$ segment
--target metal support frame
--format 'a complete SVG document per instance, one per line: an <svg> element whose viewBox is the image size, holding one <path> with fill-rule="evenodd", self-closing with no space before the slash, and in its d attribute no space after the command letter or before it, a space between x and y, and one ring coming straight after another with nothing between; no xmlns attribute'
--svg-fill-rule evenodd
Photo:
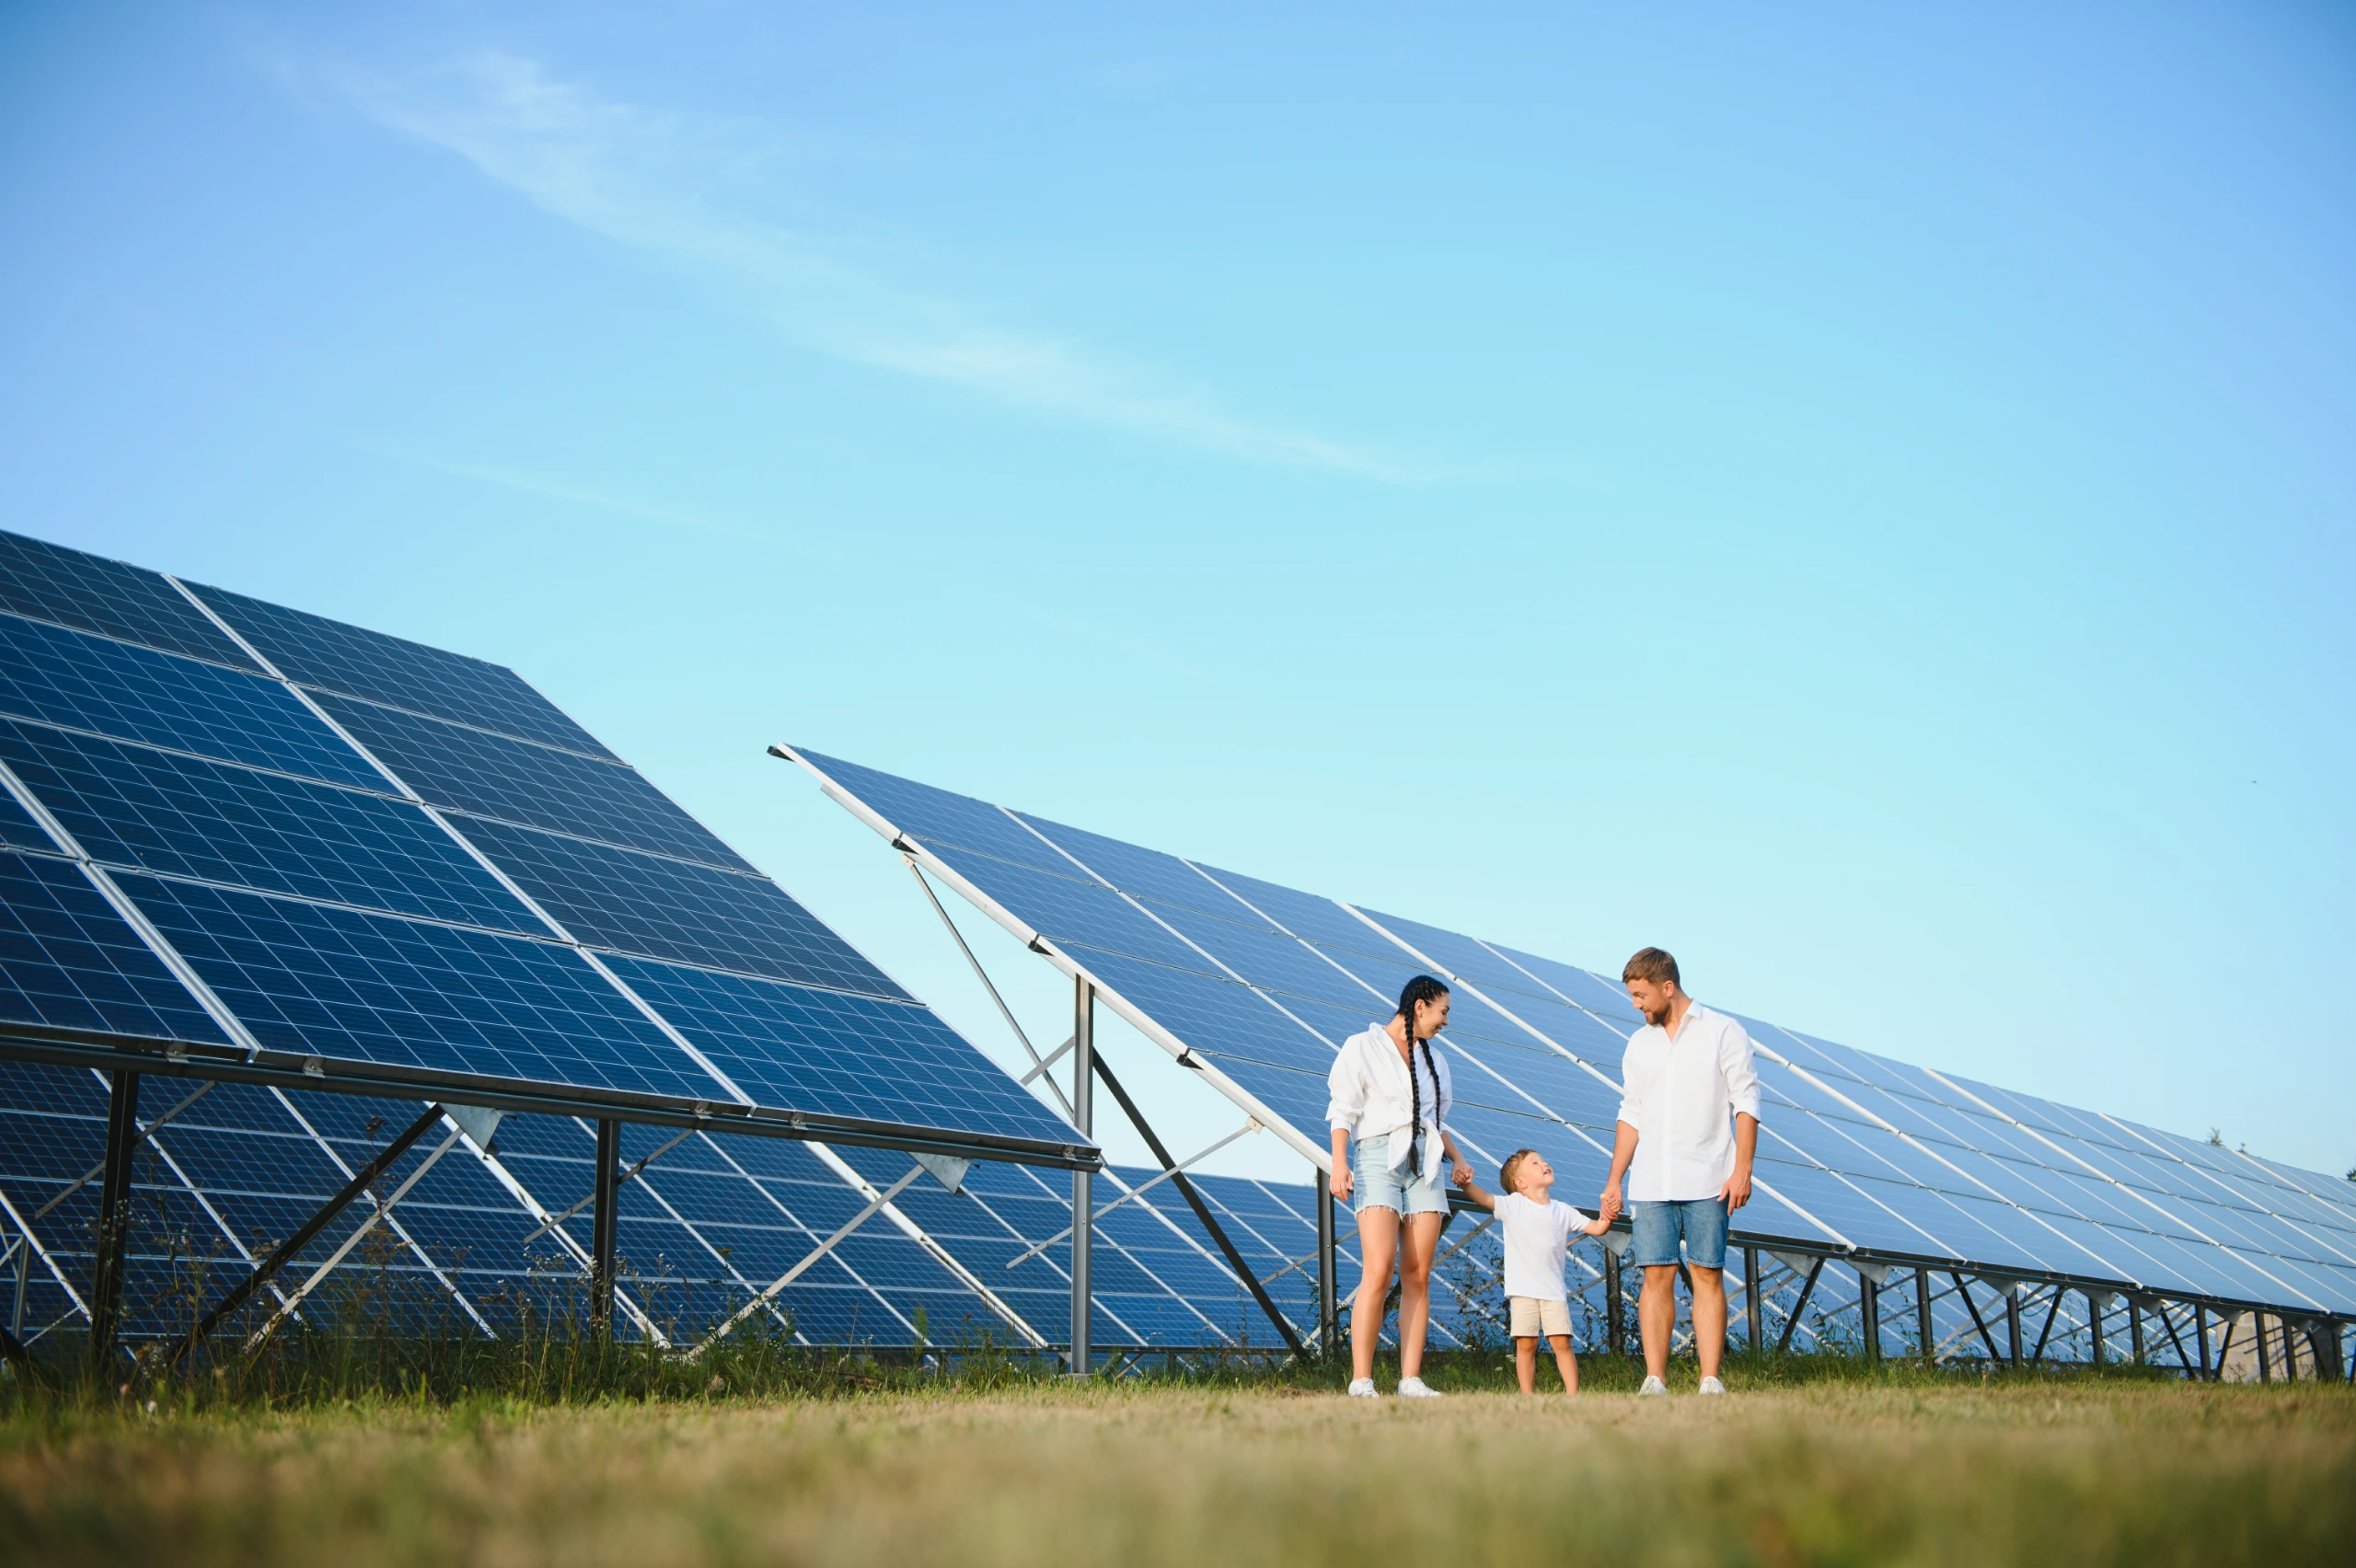
<svg viewBox="0 0 2356 1568"><path fill-rule="evenodd" d="M1092 1370L1091 1336L1092 1287L1091 1255L1093 1225L1092 1172L1075 1169L1072 1178L1073 1233L1069 1254L1070 1293L1069 1373L1076 1378L1089 1377ZM1094 1075L1094 988L1086 978L1075 978L1072 1117L1077 1132L1092 1141L1092 1085Z"/></svg>
<svg viewBox="0 0 2356 1568"><path fill-rule="evenodd" d="M2223 1332L2219 1338L2214 1366L2208 1373L2211 1381L2220 1381L2238 1327L2237 1320L2228 1312L2220 1315Z"/></svg>
<svg viewBox="0 0 2356 1568"><path fill-rule="evenodd" d="M355 1173L351 1180L200 1319L188 1334L176 1343L167 1358L167 1363L186 1355L243 1306L345 1209L380 1179L389 1167L442 1118L442 1107L432 1105Z"/></svg>
<svg viewBox="0 0 2356 1568"><path fill-rule="evenodd" d="M1310 1355L1296 1331L1243 1259L1197 1189L1185 1175L1109 1068L1090 1052L1095 1078L1101 1078L1131 1124L1135 1126L1220 1251L1240 1282L1243 1284L1295 1356L1306 1361Z"/></svg>
<svg viewBox="0 0 2356 1568"><path fill-rule="evenodd" d="M996 1006L1000 1014L1034 1065L1022 1078L1024 1083L1042 1078L1049 1090L1083 1132L1088 1130L1072 1101L1067 1099L1052 1077L1045 1076L1048 1068L1075 1041L1043 1059L968 943L938 898L913 855L903 852L903 859L926 897Z"/></svg>
<svg viewBox="0 0 2356 1568"><path fill-rule="evenodd" d="M1936 1354L1930 1274L1926 1267L1915 1269L1917 1329L1921 1357L1926 1366L1935 1363Z"/></svg>
<svg viewBox="0 0 2356 1568"><path fill-rule="evenodd" d="M1859 1271L1861 1332L1867 1359L1877 1363L1880 1358L1880 1338L1879 1286L1872 1277Z"/></svg>
<svg viewBox="0 0 2356 1568"><path fill-rule="evenodd" d="M617 1279L617 1243L620 1156L618 1122L611 1119L597 1120L594 1182L589 1312L594 1331L602 1335L610 1335Z"/></svg>
<svg viewBox="0 0 2356 1568"><path fill-rule="evenodd" d="M103 1376L111 1366L120 1324L124 1266L130 1228L133 1157L138 1138L137 1111L139 1074L121 1069L110 1075L109 1117L100 1203L96 1237L96 1256L90 1308L89 1363L94 1374Z"/></svg>
<svg viewBox="0 0 2356 1568"><path fill-rule="evenodd" d="M1963 1276L1958 1272L1950 1274L1958 1294L1962 1299L1974 1325L1987 1349L1991 1365L2002 1359L1992 1332L1981 1315Z"/></svg>
<svg viewBox="0 0 2356 1568"><path fill-rule="evenodd" d="M712 1345L729 1335L738 1324L764 1310L781 1291L824 1258L874 1215L883 1211L900 1192L927 1171L924 1164L917 1163L888 1188L882 1190L869 1203L776 1280L757 1294L733 1315L715 1328L687 1354L690 1360L699 1356Z"/></svg>
<svg viewBox="0 0 2356 1568"><path fill-rule="evenodd" d="M2016 1291L2007 1291L2005 1295L2005 1313L2008 1334L2007 1346L2008 1357L2011 1367L2016 1371L2022 1366L2022 1329L2019 1301Z"/></svg>
<svg viewBox="0 0 2356 1568"><path fill-rule="evenodd" d="M2265 1315L2253 1309L2251 1315L2259 1381L2265 1383L2271 1381L2272 1368Z"/></svg>
<svg viewBox="0 0 2356 1568"><path fill-rule="evenodd" d="M1761 1295L1760 1285L1758 1249L1753 1245L1745 1245L1742 1250L1744 1264L1746 1338L1748 1351L1755 1358L1761 1353Z"/></svg>
<svg viewBox="0 0 2356 1568"><path fill-rule="evenodd" d="M1339 1330L1337 1221L1336 1207L1328 1175L1322 1168L1315 1168L1318 1274L1317 1286L1319 1310L1318 1343L1321 1355L1329 1361L1337 1355Z"/></svg>
<svg viewBox="0 0 2356 1568"><path fill-rule="evenodd" d="M2147 1356L2142 1309L2140 1298L2131 1294L2126 1298L2129 1320L2131 1364L2140 1366L2146 1364Z"/></svg>
<svg viewBox="0 0 2356 1568"><path fill-rule="evenodd" d="M1617 1254L1607 1249L1604 1261L1606 1301L1607 1334L1610 1352L1616 1357L1625 1355L1624 1306L1622 1286L1622 1267Z"/></svg>
<svg viewBox="0 0 2356 1568"><path fill-rule="evenodd" d="M2090 1333L2090 1365L2098 1368L2104 1364L2105 1354L2103 1322L2103 1311L2099 1294L2091 1288L2084 1292L2088 1305Z"/></svg>
<svg viewBox="0 0 2356 1568"><path fill-rule="evenodd" d="M2053 1287L2051 1304L2028 1363L2032 1367L2039 1365L2066 1294L2064 1289L2058 1285Z"/></svg>
<svg viewBox="0 0 2356 1568"><path fill-rule="evenodd" d="M1799 1296L1787 1317L1778 1342L1777 1355L1787 1355L1793 1335L1822 1272L1826 1259L1819 1256L1807 1273Z"/></svg>
<svg viewBox="0 0 2356 1568"><path fill-rule="evenodd" d="M2210 1380L2209 1333L2208 1316L2205 1303L2195 1302L2194 1307L2197 1347L2199 1352L2199 1377L2203 1380Z"/></svg>

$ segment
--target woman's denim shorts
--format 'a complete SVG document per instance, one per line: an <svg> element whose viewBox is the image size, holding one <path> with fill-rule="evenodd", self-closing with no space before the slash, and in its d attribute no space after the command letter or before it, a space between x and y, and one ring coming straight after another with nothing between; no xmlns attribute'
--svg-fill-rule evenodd
<svg viewBox="0 0 2356 1568"><path fill-rule="evenodd" d="M1358 1140L1353 1170L1355 1191L1354 1211L1361 1213L1371 1207L1387 1208L1403 1216L1427 1213L1444 1215L1449 1211L1446 1196L1438 1185L1416 1171L1403 1173L1390 1168L1390 1134Z"/></svg>

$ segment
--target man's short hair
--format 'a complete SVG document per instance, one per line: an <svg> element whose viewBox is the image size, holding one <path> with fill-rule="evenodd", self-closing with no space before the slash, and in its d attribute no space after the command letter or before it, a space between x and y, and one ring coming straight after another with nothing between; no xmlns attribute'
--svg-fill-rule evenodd
<svg viewBox="0 0 2356 1568"><path fill-rule="evenodd" d="M1657 947L1646 947L1634 954L1623 967L1623 983L1626 984L1641 979L1656 985L1667 984L1682 987L1677 962L1669 952Z"/></svg>
<svg viewBox="0 0 2356 1568"><path fill-rule="evenodd" d="M1501 1166L1499 1172L1500 1183L1507 1193L1518 1192L1516 1179L1522 1162L1536 1153L1534 1149L1525 1147L1517 1150L1507 1157Z"/></svg>

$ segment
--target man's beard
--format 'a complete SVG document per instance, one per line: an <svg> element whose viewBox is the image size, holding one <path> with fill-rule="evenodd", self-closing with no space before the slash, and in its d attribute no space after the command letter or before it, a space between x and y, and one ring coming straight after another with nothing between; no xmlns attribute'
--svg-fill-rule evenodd
<svg viewBox="0 0 2356 1568"><path fill-rule="evenodd" d="M1657 1011L1647 1011L1645 1015L1651 1026L1666 1028L1670 1013L1670 1007L1665 1004Z"/></svg>

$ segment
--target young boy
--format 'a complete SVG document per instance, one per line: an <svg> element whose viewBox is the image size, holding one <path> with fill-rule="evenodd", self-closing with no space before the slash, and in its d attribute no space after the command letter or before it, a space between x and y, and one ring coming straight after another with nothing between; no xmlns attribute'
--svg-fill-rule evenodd
<svg viewBox="0 0 2356 1568"><path fill-rule="evenodd" d="M1503 1239L1506 1287L1521 1392L1534 1393L1538 1340L1550 1339L1566 1395L1577 1392L1577 1366L1571 1346L1565 1266L1571 1234L1601 1235L1610 1228L1605 1218L1589 1219L1573 1206L1551 1200L1554 1169L1534 1150L1523 1148L1506 1159L1499 1172L1505 1196L1492 1197L1461 1168L1459 1184L1473 1203L1496 1215Z"/></svg>

